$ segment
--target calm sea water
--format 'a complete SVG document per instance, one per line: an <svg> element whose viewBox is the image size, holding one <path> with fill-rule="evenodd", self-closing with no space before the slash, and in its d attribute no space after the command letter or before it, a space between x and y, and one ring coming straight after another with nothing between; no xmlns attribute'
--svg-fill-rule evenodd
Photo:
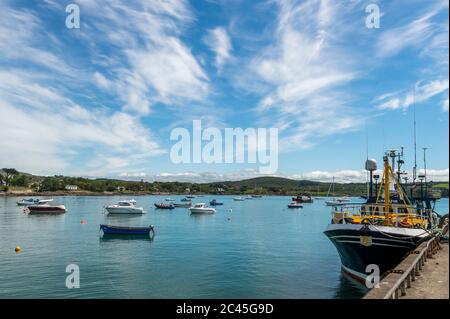
<svg viewBox="0 0 450 319"><path fill-rule="evenodd" d="M224 202L225 206L219 206L215 215L193 216L185 207L172 210L155 210L152 203L163 201L163 197L151 196L139 196L135 198L138 206L144 207L147 213L142 216L104 216L103 205L115 203L124 197L88 197L55 197L55 203L67 205L68 213L60 216L36 216L24 214L21 207L16 206L17 198L0 198L0 298L359 298L366 292L341 274L339 257L334 247L323 233L330 219L330 208L326 207L323 200L317 200L312 204L305 204L303 209L287 209L291 197L268 197L237 202L227 196L206 196L194 199L194 202L208 202L213 198ZM118 225L140 226L155 225L156 233L154 240L100 239L99 232L99 223ZM68 264L77 264L80 269L80 289L67 289L65 283L67 274L65 270ZM448 212L448 199L443 199L437 204L438 212ZM23 251L17 254L13 251L18 244ZM172 196L179 201L182 196ZM82 224L84 218L88 223Z"/></svg>

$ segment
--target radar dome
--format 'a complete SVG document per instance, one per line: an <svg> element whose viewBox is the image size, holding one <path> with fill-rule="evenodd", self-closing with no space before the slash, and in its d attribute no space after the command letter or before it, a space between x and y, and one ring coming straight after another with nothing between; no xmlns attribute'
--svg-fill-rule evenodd
<svg viewBox="0 0 450 319"><path fill-rule="evenodd" d="M375 159L367 159L365 165L365 169L369 171L373 171L377 170L377 163Z"/></svg>

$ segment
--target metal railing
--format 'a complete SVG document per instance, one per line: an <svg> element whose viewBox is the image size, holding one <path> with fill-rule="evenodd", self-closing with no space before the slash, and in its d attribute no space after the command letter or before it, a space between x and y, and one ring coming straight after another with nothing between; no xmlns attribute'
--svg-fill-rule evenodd
<svg viewBox="0 0 450 319"><path fill-rule="evenodd" d="M440 246L439 247L440 237L436 236L425 243L423 243L413 251L393 270L380 282L380 288L374 288L369 291L363 299L397 299L401 296L406 296L406 288L411 288L412 282L416 281L416 276L420 276L420 272L428 258L432 256ZM448 224L446 224L441 232L445 234L448 230ZM390 283L393 282L392 286L388 284L384 285L382 283Z"/></svg>
<svg viewBox="0 0 450 319"><path fill-rule="evenodd" d="M358 216L362 218L367 217L371 218L375 220L380 218L384 220L387 219L393 221L398 227L400 221L404 219L417 219L426 220L432 210L426 210L418 211L412 206L400 204L391 204L389 213L385 211L384 204L365 204L361 205L346 205L333 207L331 214L333 219L342 219L340 223L345 223L345 218L349 218L353 216Z"/></svg>

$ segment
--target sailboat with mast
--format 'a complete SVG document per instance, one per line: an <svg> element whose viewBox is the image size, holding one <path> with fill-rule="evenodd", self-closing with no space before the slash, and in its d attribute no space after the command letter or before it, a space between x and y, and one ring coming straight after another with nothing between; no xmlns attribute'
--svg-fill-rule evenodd
<svg viewBox="0 0 450 319"><path fill-rule="evenodd" d="M345 205L350 199L346 197L334 197L333 199L325 201L325 204L328 206L336 206ZM332 184L331 182L330 186L328 190L327 197L328 199L330 195L330 191L332 188L332 194L334 194L334 190L335 178L333 175Z"/></svg>

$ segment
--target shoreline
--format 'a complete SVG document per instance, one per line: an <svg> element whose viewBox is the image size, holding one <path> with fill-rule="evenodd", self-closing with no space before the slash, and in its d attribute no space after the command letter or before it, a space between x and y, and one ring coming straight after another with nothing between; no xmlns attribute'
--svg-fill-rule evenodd
<svg viewBox="0 0 450 319"><path fill-rule="evenodd" d="M24 197L22 198L31 197L38 197L61 196L99 196L97 197L106 196L172 196L186 196L190 195L199 196L242 196L253 195L251 194L215 194L211 193L189 194L184 193L146 192L101 192L79 191L57 191L55 192L0 192L0 197ZM257 194L255 195L268 196L296 196L299 194L293 193L289 193L287 194ZM320 197L325 198L328 196L316 195L311 197ZM343 194L336 194L333 196L347 196L349 195ZM356 195L350 195L350 197L360 197ZM443 199L449 197L440 197Z"/></svg>
<svg viewBox="0 0 450 319"><path fill-rule="evenodd" d="M184 196L193 195L197 197L200 196L246 196L252 194L219 194L203 193L197 194L175 193L166 193L144 192L104 192L106 193L84 191L80 192L74 192L63 191L59 192L9 192L5 193L0 191L0 197L27 197L60 196L125 196L146 196L150 195L155 196ZM283 195L277 194L256 194L263 196L295 196L298 194L287 194ZM314 196L317 197L327 197L325 196Z"/></svg>

